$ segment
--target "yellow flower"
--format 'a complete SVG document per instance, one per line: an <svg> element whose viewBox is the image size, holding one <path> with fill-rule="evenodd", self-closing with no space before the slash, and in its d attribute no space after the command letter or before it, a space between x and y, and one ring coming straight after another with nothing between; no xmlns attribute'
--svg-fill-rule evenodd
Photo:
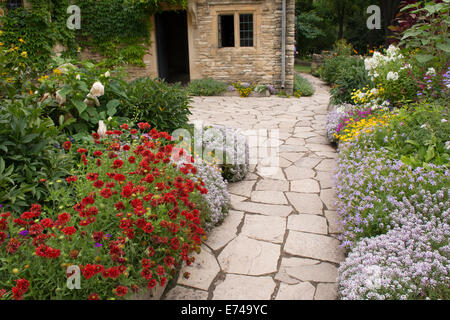
<svg viewBox="0 0 450 320"><path fill-rule="evenodd" d="M21 38L19 38L19 42L24 43L26 42Z"/></svg>
<svg viewBox="0 0 450 320"><path fill-rule="evenodd" d="M63 74L62 73L60 69L57 68L53 70L53 73L59 75Z"/></svg>
<svg viewBox="0 0 450 320"><path fill-rule="evenodd" d="M2 42L0 42L0 46L3 46L5 44Z"/></svg>
<svg viewBox="0 0 450 320"><path fill-rule="evenodd" d="M25 51L21 53L21 56L25 58L27 57L27 52Z"/></svg>

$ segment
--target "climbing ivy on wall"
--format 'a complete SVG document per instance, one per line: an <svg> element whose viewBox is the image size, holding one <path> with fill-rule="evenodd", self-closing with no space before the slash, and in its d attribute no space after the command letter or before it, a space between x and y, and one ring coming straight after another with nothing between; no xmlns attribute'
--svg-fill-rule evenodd
<svg viewBox="0 0 450 320"><path fill-rule="evenodd" d="M80 44L88 46L92 50L96 51L109 58L102 63L109 65L119 65L124 63L128 63L138 65L143 65L143 58L146 52L146 45L149 44L149 32L151 27L149 16L160 8L161 4L186 6L188 0L168 0L164 1L154 0L104 0L100 1L94 0L79 0L74 2L81 8L81 30L77 33Z"/></svg>
<svg viewBox="0 0 450 320"><path fill-rule="evenodd" d="M66 56L75 56L78 47L86 47L103 55L108 59L103 62L107 65L118 65L126 63L143 65L143 57L146 51L145 45L149 43L150 16L159 10L163 4L186 7L188 0L27 0L31 7L12 10L0 19L2 25L0 28L3 32L2 40L6 45L15 44L21 39L25 40L24 47L37 70L44 70L51 55L54 44L60 43L68 48ZM68 30L66 23L69 16L66 9L72 4L79 6L81 10L81 30Z"/></svg>
<svg viewBox="0 0 450 320"><path fill-rule="evenodd" d="M67 17L66 11L69 4L69 0L27 0L31 8L18 8L10 11L4 16L0 18L3 45L9 46L21 43L21 50L26 51L30 60L33 64L36 70L44 70L51 55L53 46L56 42L60 43L68 48L67 55L73 54L76 48L75 41L75 34L65 26ZM3 2L3 8L5 11L5 5Z"/></svg>

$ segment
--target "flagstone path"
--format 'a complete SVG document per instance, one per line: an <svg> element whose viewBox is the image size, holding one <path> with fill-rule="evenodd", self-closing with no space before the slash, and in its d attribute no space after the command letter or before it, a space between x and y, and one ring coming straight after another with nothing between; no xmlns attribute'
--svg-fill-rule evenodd
<svg viewBox="0 0 450 320"><path fill-rule="evenodd" d="M264 170L264 156L251 166L251 171L244 181L228 185L232 200L232 209L223 223L212 231L192 265L183 267L176 285L163 298L168 300L175 299L264 300L277 299L288 300L337 299L335 284L338 264L345 258L336 236L339 231L334 203L333 172L336 167L336 150L326 140L325 123L330 96L327 87L317 78L306 75L314 85L316 92L313 97L291 98L278 98L198 97L194 99L191 121L200 120L207 124L218 124L249 130L260 131L278 129L278 137L266 136L265 140L278 148L279 156L278 170L269 177ZM182 276L184 272L190 272L188 280Z"/></svg>

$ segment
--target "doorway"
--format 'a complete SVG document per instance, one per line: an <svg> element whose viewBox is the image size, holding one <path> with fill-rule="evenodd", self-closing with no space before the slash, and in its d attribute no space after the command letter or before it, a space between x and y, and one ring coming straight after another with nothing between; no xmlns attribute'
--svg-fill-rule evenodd
<svg viewBox="0 0 450 320"><path fill-rule="evenodd" d="M187 15L186 11L166 11L155 15L155 27L157 51L158 69L159 77L171 83L180 82L184 84L190 81L189 62L188 28Z"/></svg>

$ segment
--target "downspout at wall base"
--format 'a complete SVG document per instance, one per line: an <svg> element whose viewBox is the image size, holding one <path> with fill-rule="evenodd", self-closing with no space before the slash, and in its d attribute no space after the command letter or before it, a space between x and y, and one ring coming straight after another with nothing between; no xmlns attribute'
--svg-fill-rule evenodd
<svg viewBox="0 0 450 320"><path fill-rule="evenodd" d="M281 56L281 89L285 90L286 80L286 0L282 0L282 35Z"/></svg>

